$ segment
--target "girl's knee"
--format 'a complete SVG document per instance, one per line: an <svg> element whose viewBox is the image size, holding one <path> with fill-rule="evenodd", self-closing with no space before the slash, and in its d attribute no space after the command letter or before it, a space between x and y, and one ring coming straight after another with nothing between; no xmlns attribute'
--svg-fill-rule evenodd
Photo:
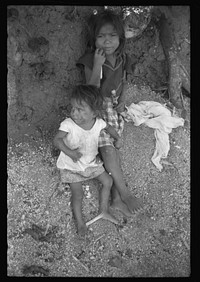
<svg viewBox="0 0 200 282"><path fill-rule="evenodd" d="M116 149L110 146L105 146L102 154L102 158L104 163L104 165L108 173L109 172L113 174L114 172L119 173L120 167L120 159L118 154L117 153ZM107 148L105 148L105 147L109 147Z"/></svg>
<svg viewBox="0 0 200 282"><path fill-rule="evenodd" d="M117 154L116 153L116 149L114 147L110 146L103 146L105 147L101 147L100 150L101 154L103 159L107 159L110 158L108 159L112 158L110 157L115 158Z"/></svg>
<svg viewBox="0 0 200 282"><path fill-rule="evenodd" d="M104 179L104 184L103 182L104 187L111 189L111 188L113 184L113 180L111 176L110 175L106 175L108 176Z"/></svg>

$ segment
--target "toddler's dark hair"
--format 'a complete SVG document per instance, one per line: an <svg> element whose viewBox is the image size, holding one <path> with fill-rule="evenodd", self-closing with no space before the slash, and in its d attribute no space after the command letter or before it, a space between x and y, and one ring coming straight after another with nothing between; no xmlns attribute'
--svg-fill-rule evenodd
<svg viewBox="0 0 200 282"><path fill-rule="evenodd" d="M126 39L125 36L124 26L121 17L110 10L105 10L95 15L91 15L88 21L88 32L89 30L88 39L88 48L90 48L92 52L96 49L95 42L96 42L96 38L102 26L108 23L113 25L119 37L119 46L116 51L115 51L117 55L120 55L123 51Z"/></svg>
<svg viewBox="0 0 200 282"><path fill-rule="evenodd" d="M99 88L93 85L80 84L80 85L75 86L70 96L70 100L74 99L79 103L81 104L82 102L83 101L87 103L95 113L97 116L101 116L101 114L103 110L103 97L101 93Z"/></svg>

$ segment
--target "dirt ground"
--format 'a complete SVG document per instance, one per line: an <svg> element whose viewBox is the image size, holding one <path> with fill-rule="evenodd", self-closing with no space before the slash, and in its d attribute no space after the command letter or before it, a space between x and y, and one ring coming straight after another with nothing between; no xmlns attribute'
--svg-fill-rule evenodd
<svg viewBox="0 0 200 282"><path fill-rule="evenodd" d="M164 169L160 173L151 161L155 146L154 130L143 125L137 127L130 123L126 123L123 135L124 144L120 151L125 181L133 194L144 199L145 204L143 209L127 219L118 211L110 210L120 222L119 226L101 219L91 225L87 237L83 240L77 236L70 205L70 188L62 186L56 166L56 162L59 152L52 146L52 139L60 123L66 115L67 98L72 86L81 81L81 76L75 65L76 60L83 54L85 46L85 21L93 9L101 9L101 7L79 7L75 9L71 6L10 6L8 14L8 168L7 201L8 205L7 226L8 249L7 254L8 265L7 276L85 277L190 277L190 121L186 126L173 129L170 135L170 150L167 160L171 165L163 164ZM133 75L129 79L128 97L127 104L148 100L163 103L167 102L163 91L151 91L166 84L167 79L165 58L157 34L151 25L137 41L128 39L126 49L129 54L137 58L138 63ZM185 6L172 6L174 26L181 54L186 58L186 68L189 68L189 8ZM95 180L91 180L83 185L84 191L83 211L86 222L97 215L99 182ZM188 113L190 113L190 97L183 96Z"/></svg>

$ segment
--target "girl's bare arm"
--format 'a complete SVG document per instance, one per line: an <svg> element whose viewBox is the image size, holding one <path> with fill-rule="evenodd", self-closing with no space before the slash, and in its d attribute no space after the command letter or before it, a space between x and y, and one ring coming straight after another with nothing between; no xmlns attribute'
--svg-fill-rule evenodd
<svg viewBox="0 0 200 282"><path fill-rule="evenodd" d="M115 110L120 113L121 111L122 113L125 109L127 90L128 84L126 80L124 80L122 86L122 90L121 94L118 99L118 105L115 106Z"/></svg>
<svg viewBox="0 0 200 282"><path fill-rule="evenodd" d="M127 94L126 93L128 85L126 81L124 81L122 85L123 89L122 87L122 91L121 94L118 100L119 103L123 103L121 102L125 103L126 101L126 96Z"/></svg>
<svg viewBox="0 0 200 282"><path fill-rule="evenodd" d="M93 68L92 70L85 66L85 73L86 83L92 85L96 85L94 86L100 87L100 79L102 66L105 60L105 56L102 50L97 49L95 52L94 57L94 61Z"/></svg>
<svg viewBox="0 0 200 282"><path fill-rule="evenodd" d="M93 68L93 70L91 70L86 66L85 65L85 70L86 84L94 85L98 87L100 87L100 79L101 67L96 66L98 67Z"/></svg>

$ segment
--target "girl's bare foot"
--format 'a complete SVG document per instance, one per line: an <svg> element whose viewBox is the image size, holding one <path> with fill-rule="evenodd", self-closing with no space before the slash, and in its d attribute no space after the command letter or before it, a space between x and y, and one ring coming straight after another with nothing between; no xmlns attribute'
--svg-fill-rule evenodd
<svg viewBox="0 0 200 282"><path fill-rule="evenodd" d="M129 210L126 204L120 199L115 199L117 200L113 200L111 206L111 208L113 208L120 211L122 213L127 217L131 217L132 215L132 214Z"/></svg>
<svg viewBox="0 0 200 282"><path fill-rule="evenodd" d="M139 210L141 208L142 208L143 205L142 200L135 197L131 195L129 195L129 196L122 199L123 201L127 206L129 210L133 212Z"/></svg>
<svg viewBox="0 0 200 282"><path fill-rule="evenodd" d="M85 236L87 232L87 227L85 223L79 223L81 224L77 223L77 227L78 235L82 237L83 236Z"/></svg>

